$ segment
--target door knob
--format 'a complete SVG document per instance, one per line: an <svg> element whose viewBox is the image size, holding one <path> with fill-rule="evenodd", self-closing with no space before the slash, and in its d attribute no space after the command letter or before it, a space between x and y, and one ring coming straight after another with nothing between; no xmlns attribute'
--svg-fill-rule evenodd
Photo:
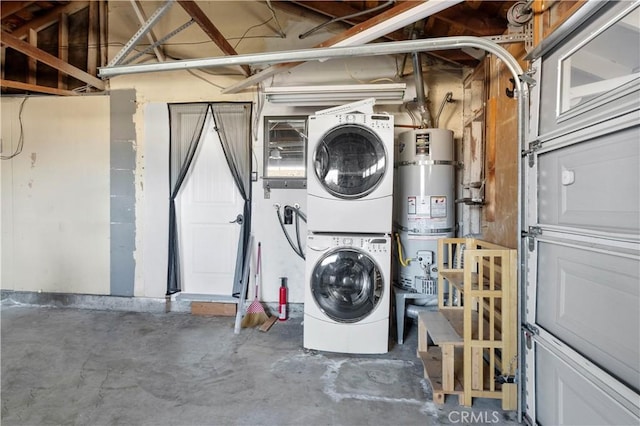
<svg viewBox="0 0 640 426"><path fill-rule="evenodd" d="M228 222L231 223L239 223L237 224L242 225L243 221L243 216L242 214L238 214L235 220Z"/></svg>

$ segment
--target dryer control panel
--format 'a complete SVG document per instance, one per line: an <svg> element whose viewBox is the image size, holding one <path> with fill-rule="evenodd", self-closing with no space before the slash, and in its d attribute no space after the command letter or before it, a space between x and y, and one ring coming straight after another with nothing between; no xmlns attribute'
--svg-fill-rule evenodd
<svg viewBox="0 0 640 426"><path fill-rule="evenodd" d="M373 129L393 129L393 117L385 114L374 114L372 115L356 113L348 113L346 114L339 114L335 116L338 124L360 124L365 125Z"/></svg>
<svg viewBox="0 0 640 426"><path fill-rule="evenodd" d="M374 253L387 253L390 249L390 239L387 237L377 237L355 236L331 236L331 247L351 247L358 248L367 252Z"/></svg>

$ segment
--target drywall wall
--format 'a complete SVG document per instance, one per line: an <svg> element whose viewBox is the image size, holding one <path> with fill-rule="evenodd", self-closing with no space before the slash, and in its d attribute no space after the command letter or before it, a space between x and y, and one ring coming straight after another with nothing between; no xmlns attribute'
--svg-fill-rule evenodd
<svg viewBox="0 0 640 426"><path fill-rule="evenodd" d="M2 190L1 194L2 214L2 289L13 290L97 294L109 294L110 287L109 248L110 220L109 195L109 98L105 96L70 97L13 97L4 97L0 100L2 107L2 154L6 155L16 149L19 140L23 137L23 151L11 160L2 160Z"/></svg>

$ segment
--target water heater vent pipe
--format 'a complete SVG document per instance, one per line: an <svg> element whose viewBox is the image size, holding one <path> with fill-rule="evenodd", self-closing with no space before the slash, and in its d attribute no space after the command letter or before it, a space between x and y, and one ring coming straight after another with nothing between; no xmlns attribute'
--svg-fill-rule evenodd
<svg viewBox="0 0 640 426"><path fill-rule="evenodd" d="M426 97L424 87L423 75L420 52L414 51L412 53L413 67L416 91L416 94L418 109L421 119L420 124L420 128L428 128L432 127L431 116L427 106ZM415 40L415 33L413 37Z"/></svg>

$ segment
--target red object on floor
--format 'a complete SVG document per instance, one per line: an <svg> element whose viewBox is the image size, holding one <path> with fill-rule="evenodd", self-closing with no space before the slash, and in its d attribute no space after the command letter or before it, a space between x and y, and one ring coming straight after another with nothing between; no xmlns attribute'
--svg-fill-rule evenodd
<svg viewBox="0 0 640 426"><path fill-rule="evenodd" d="M286 277L281 277L281 285L279 293L279 321L285 321L287 318L287 296Z"/></svg>

